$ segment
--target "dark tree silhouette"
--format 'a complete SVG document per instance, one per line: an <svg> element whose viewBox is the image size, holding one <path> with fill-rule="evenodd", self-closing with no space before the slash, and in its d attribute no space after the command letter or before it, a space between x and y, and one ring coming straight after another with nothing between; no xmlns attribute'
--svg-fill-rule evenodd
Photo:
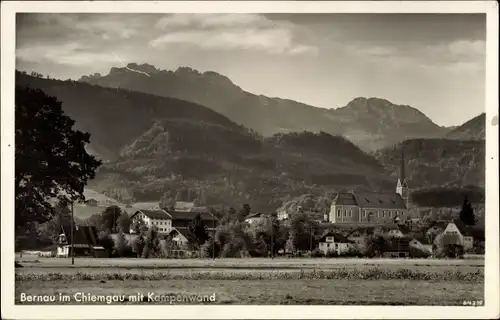
<svg viewBox="0 0 500 320"><path fill-rule="evenodd" d="M202 244L206 242L208 239L208 235L201 219L200 213L199 215L198 213L189 224L188 227L189 232L191 239L198 248L200 248Z"/></svg>
<svg viewBox="0 0 500 320"><path fill-rule="evenodd" d="M243 204L241 209L238 214L238 217L237 217L240 222L244 221L249 214L250 214L251 210L251 208L249 204Z"/></svg>
<svg viewBox="0 0 500 320"><path fill-rule="evenodd" d="M101 162L86 152L85 145L90 142L90 134L73 129L74 121L63 113L61 102L52 97L47 96L43 91L20 86L16 86L15 93L15 200L15 221L16 227L21 227L29 221L46 221L53 212L53 207L47 200L57 197L61 203L66 204L72 201L84 200L83 190L88 180L94 178L96 169L100 166Z"/></svg>
<svg viewBox="0 0 500 320"><path fill-rule="evenodd" d="M467 197L468 196L465 196L460 213L460 219L464 224L469 225L475 225L476 221L475 220L475 215L472 207L470 202Z"/></svg>
<svg viewBox="0 0 500 320"><path fill-rule="evenodd" d="M103 231L107 231L113 233L117 232L118 230L120 218L121 215L124 214L120 207L116 206L108 206L101 214L101 224L98 228Z"/></svg>

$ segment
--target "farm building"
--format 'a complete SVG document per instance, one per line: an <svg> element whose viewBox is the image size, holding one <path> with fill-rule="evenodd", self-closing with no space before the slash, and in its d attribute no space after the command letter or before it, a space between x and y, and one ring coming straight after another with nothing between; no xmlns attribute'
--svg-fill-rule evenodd
<svg viewBox="0 0 500 320"><path fill-rule="evenodd" d="M353 242L349 240L345 237L343 235L331 232L326 233L319 241L318 249L324 254L331 252L336 252L337 254L341 254L347 252L349 248L353 247Z"/></svg>
<svg viewBox="0 0 500 320"><path fill-rule="evenodd" d="M90 206L98 206L98 201L94 199L89 199L85 201L86 204Z"/></svg>
<svg viewBox="0 0 500 320"><path fill-rule="evenodd" d="M195 208L195 204L194 202L176 201L174 205L174 211L191 211Z"/></svg>
<svg viewBox="0 0 500 320"><path fill-rule="evenodd" d="M172 228L172 216L164 210L160 209L161 210L150 210L142 209L144 210L139 210L134 213L131 217L132 221L138 220L143 222L148 228L155 226L160 234L166 234L170 232ZM131 228L130 233L134 233L136 231Z"/></svg>
<svg viewBox="0 0 500 320"><path fill-rule="evenodd" d="M254 213L249 215L245 218L245 222L249 224L257 223L262 222L271 218L272 216L272 214L268 214L262 213L258 212L260 213Z"/></svg>
<svg viewBox="0 0 500 320"><path fill-rule="evenodd" d="M383 255L386 257L409 257L410 255L410 239L404 237L402 238L397 238L389 239L387 244L388 246Z"/></svg>
<svg viewBox="0 0 500 320"><path fill-rule="evenodd" d="M416 239L412 239L409 244L409 246L421 251L425 252L429 254L433 253L432 252L432 248L428 248L430 247L427 245L422 244L421 242Z"/></svg>
<svg viewBox="0 0 500 320"><path fill-rule="evenodd" d="M181 246L185 245L189 243L189 232L188 228L187 228L177 227L179 228L174 228L170 231L169 235L171 236L172 241L176 243L180 246Z"/></svg>
<svg viewBox="0 0 500 320"><path fill-rule="evenodd" d="M387 236L390 238L403 238L404 236L403 232L398 228L393 228L388 231Z"/></svg>
<svg viewBox="0 0 500 320"><path fill-rule="evenodd" d="M484 241L484 234L478 229L464 224L459 220L454 220L449 222L445 229L439 234L435 237L434 243L436 246L442 241L442 237L446 236L447 238L446 243L452 244L461 245L465 251L469 251L473 249L475 241Z"/></svg>
<svg viewBox="0 0 500 320"><path fill-rule="evenodd" d="M87 256L102 257L107 256L107 252L105 250L99 243L97 229L92 226L75 226L73 230L73 245L71 242L71 230L65 230L59 235L57 251L57 257L68 257L72 255L71 248L74 248L74 256Z"/></svg>
<svg viewBox="0 0 500 320"><path fill-rule="evenodd" d="M167 211L163 209L158 210L137 210L131 217L132 221L137 220L141 220L149 227L155 226L160 234L170 234L174 228L187 228L190 222L199 214L202 222L208 231L212 231L216 227L218 218L208 212L186 211ZM133 233L134 229L129 231Z"/></svg>

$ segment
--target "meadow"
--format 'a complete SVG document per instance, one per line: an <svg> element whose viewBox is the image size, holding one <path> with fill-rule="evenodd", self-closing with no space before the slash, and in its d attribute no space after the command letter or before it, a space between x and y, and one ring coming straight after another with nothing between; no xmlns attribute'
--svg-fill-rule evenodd
<svg viewBox="0 0 500 320"><path fill-rule="evenodd" d="M139 302L129 300L127 296L152 293L156 295L216 295L216 301L203 303L228 304L280 304L355 305L463 305L465 301L482 301L484 297L484 260L382 259L309 259L305 258L289 259L285 258L267 259L193 259L189 260L161 259L125 259L75 258L75 265L71 265L71 258L46 258L24 255L16 258L24 267L16 268L15 303L30 303L21 301L20 297L22 293L29 295L65 295L73 297L75 293L98 295L122 295L127 298L121 304L169 304L169 302L144 299ZM73 300L53 304L91 304L107 302L77 302Z"/></svg>

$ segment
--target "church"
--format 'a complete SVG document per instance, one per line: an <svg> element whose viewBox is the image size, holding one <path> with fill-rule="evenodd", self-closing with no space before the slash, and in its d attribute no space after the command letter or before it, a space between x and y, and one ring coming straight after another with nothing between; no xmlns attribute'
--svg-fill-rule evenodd
<svg viewBox="0 0 500 320"><path fill-rule="evenodd" d="M409 191L407 181L405 175L404 160L404 156L402 153L401 160L400 176L398 180L395 193L383 193L343 192L337 193L331 205L327 220L331 223L342 224L377 224L392 223L408 219L408 211Z"/></svg>

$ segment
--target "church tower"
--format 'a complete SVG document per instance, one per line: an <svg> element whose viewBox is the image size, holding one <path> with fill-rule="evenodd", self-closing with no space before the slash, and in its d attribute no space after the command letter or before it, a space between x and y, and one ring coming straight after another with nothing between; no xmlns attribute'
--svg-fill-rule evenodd
<svg viewBox="0 0 500 320"><path fill-rule="evenodd" d="M397 183L396 192L397 193L401 196L407 208L408 208L409 194L408 186L407 181L405 175L405 166L404 155L403 150L401 154L401 159L400 176Z"/></svg>

